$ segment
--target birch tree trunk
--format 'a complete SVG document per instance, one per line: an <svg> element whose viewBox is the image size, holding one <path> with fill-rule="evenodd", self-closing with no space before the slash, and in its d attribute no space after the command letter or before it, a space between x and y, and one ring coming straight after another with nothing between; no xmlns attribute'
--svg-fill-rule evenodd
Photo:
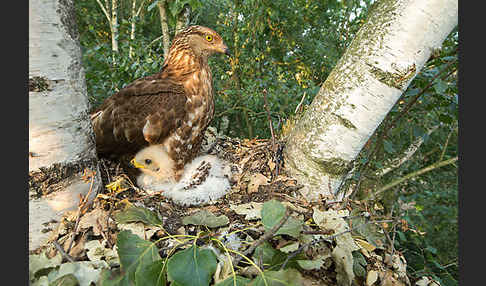
<svg viewBox="0 0 486 286"><path fill-rule="evenodd" d="M54 219L60 222L60 217L66 210L74 210L78 207L79 195L86 195L92 186L91 200L101 185L94 140L89 114L84 71L81 64L81 52L78 40L78 34L73 0L54 0L36 1L30 0L29 5L29 249L33 250L42 245L52 232L42 232L43 228L57 229L55 225L42 225ZM85 168L96 172L93 185L80 179Z"/></svg>
<svg viewBox="0 0 486 286"><path fill-rule="evenodd" d="M135 38L135 30L136 24L135 20L136 14L136 0L133 0L132 2L131 15L131 25L130 38L131 42L129 48L129 58L132 59L133 57L133 41Z"/></svg>
<svg viewBox="0 0 486 286"><path fill-rule="evenodd" d="M105 5L101 4L101 0L96 0L100 7L108 22L110 29L111 33L112 47L113 54L112 56L114 64L115 62L115 57L114 53L117 53L119 49L118 48L118 15L117 11L118 9L118 0L111 0L111 14L109 10L108 0L105 0Z"/></svg>
<svg viewBox="0 0 486 286"><path fill-rule="evenodd" d="M136 6L136 0L133 0L132 2L131 17L131 26L130 39L132 42L130 45L129 50L129 58L131 59L133 58L133 41L135 38L136 20L138 16L139 16L144 4L145 0L142 0L138 9L137 11Z"/></svg>
<svg viewBox="0 0 486 286"><path fill-rule="evenodd" d="M118 51L118 33L119 35L118 28L118 0L112 0L111 19L111 23L112 43L112 51L115 53L119 52Z"/></svg>
<svg viewBox="0 0 486 286"><path fill-rule="evenodd" d="M166 10L166 0L162 0L157 3L157 4L159 11L161 25L163 41L164 56L165 58L168 54L170 46L170 36L168 26Z"/></svg>
<svg viewBox="0 0 486 286"><path fill-rule="evenodd" d="M374 5L366 22L356 35L344 54L326 80L310 106L290 132L284 154L287 170L305 186L301 192L311 200L317 200L321 196L326 199L342 199L342 194L337 193L354 160L366 142L423 66L435 48L439 48L447 36L458 23L458 0L378 0Z"/></svg>
<svg viewBox="0 0 486 286"><path fill-rule="evenodd" d="M189 4L185 4L181 12L179 13L176 24L176 34L181 30L186 27L187 27L189 23L189 19L191 11L191 8Z"/></svg>

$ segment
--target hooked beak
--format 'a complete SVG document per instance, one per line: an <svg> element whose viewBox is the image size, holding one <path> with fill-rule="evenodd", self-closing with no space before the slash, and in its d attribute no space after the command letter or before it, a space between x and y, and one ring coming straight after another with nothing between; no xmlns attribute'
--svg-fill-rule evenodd
<svg viewBox="0 0 486 286"><path fill-rule="evenodd" d="M138 163L135 159L134 157L130 162L130 164L136 168L143 168L141 169L145 168L145 166L141 164Z"/></svg>
<svg viewBox="0 0 486 286"><path fill-rule="evenodd" d="M224 50L224 54L228 55L226 56L231 56L231 52L229 48L227 46Z"/></svg>
<svg viewBox="0 0 486 286"><path fill-rule="evenodd" d="M226 55L231 56L231 52L229 48L228 48L223 42L221 46L221 50L220 52L225 54Z"/></svg>

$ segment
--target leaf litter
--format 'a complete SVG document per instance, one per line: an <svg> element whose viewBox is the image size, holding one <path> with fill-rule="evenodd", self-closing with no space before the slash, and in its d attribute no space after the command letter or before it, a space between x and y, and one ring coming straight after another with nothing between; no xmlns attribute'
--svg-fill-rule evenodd
<svg viewBox="0 0 486 286"><path fill-rule="evenodd" d="M76 216L67 212L46 245L31 253L29 257L29 275L32 285L47 285L61 280L78 285L89 285L92 281L97 285L330 285L392 285L386 283L402 283L397 285L410 285L405 270L407 264L399 252L392 253L386 247L386 240L368 214L367 208L359 202L348 199L346 208L339 210L339 204L328 204L324 201L310 203L299 192L301 185L285 172L282 154L273 152L271 140L258 139L242 140L226 137L209 128L201 152L215 155L231 164L231 192L213 204L196 206L180 206L159 194L149 195L134 185L137 170L129 167L125 158L109 160L101 158L103 183L106 187L82 216L75 230ZM62 254L53 246L56 241L66 252L70 238L74 236L72 251ZM283 143L276 141L278 151L284 148ZM67 255L75 261L69 263Z"/></svg>

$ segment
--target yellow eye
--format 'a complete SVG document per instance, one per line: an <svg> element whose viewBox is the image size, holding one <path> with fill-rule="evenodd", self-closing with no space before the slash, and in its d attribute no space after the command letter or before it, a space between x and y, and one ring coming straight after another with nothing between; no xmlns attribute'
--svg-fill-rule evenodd
<svg viewBox="0 0 486 286"><path fill-rule="evenodd" d="M205 37L208 42L211 42L213 39L212 35L206 35Z"/></svg>

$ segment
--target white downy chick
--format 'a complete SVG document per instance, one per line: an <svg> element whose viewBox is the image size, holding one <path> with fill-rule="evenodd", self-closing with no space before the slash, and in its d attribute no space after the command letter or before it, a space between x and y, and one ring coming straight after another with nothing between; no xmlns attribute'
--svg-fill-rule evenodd
<svg viewBox="0 0 486 286"><path fill-rule="evenodd" d="M163 145L151 145L151 146L144 148L138 152L135 156L130 162L133 166L140 169L142 173L137 179L137 183L139 186L144 185L150 185L152 181L157 182L174 181L173 177L174 173L173 169L175 164L173 160L168 156L166 149Z"/></svg>
<svg viewBox="0 0 486 286"><path fill-rule="evenodd" d="M172 166L165 150L158 145L153 145L143 149L137 153L132 163L135 167L140 168L143 173L137 179L137 185L150 193L160 192L165 196L172 199L174 203L181 205L198 205L214 203L218 199L224 196L230 189L230 184L228 178L231 174L230 168L221 160L213 155L202 155L196 158L185 166L183 174L178 183L166 176L166 168Z"/></svg>

